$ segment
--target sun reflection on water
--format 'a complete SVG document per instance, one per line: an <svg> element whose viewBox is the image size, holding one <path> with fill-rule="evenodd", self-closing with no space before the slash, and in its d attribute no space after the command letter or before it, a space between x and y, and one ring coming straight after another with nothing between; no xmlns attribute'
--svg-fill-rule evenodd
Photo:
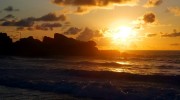
<svg viewBox="0 0 180 100"><path fill-rule="evenodd" d="M122 65L130 65L130 62L117 61L116 63Z"/></svg>
<svg viewBox="0 0 180 100"><path fill-rule="evenodd" d="M124 69L118 68L111 68L110 71L117 72L124 72Z"/></svg>
<svg viewBox="0 0 180 100"><path fill-rule="evenodd" d="M139 74L140 72L136 70L131 70L124 68L110 68L109 71L123 73L128 73L135 74Z"/></svg>

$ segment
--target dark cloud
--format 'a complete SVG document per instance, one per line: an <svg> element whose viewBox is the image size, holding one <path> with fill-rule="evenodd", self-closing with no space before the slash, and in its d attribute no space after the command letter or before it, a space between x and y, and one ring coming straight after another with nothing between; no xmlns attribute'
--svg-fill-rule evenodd
<svg viewBox="0 0 180 100"><path fill-rule="evenodd" d="M176 16L180 16L180 7L170 7L166 9L168 10L167 11L175 15Z"/></svg>
<svg viewBox="0 0 180 100"><path fill-rule="evenodd" d="M56 4L63 5L68 5L81 6L96 6L96 0L54 0L52 1Z"/></svg>
<svg viewBox="0 0 180 100"><path fill-rule="evenodd" d="M99 8L103 9L112 8L115 6L123 5L124 7L124 5L128 6L132 6L136 5L139 0L52 0L53 3L59 5L59 6L63 6L66 7L64 6L70 7L68 6L76 7L78 8L74 11L73 9L73 13L79 14L83 14L88 12L94 9L99 9ZM70 9L71 14L72 13L72 9Z"/></svg>
<svg viewBox="0 0 180 100"><path fill-rule="evenodd" d="M163 34L160 36L165 37L180 37L180 32L177 32L174 28L174 32L169 34L160 33Z"/></svg>
<svg viewBox="0 0 180 100"><path fill-rule="evenodd" d="M19 11L19 9L15 9L11 6L7 6L9 7L4 8L4 11L11 12L15 11Z"/></svg>
<svg viewBox="0 0 180 100"><path fill-rule="evenodd" d="M63 25L59 23L43 23L43 24L31 26L32 27L27 27L26 29L23 27L19 27L15 30L21 31L28 30L29 31L40 30L47 31L51 30L51 32L54 28L59 27L61 27Z"/></svg>
<svg viewBox="0 0 180 100"><path fill-rule="evenodd" d="M78 34L81 30L81 29L75 27L71 27L65 32L64 33L64 34L69 35L74 35Z"/></svg>
<svg viewBox="0 0 180 100"><path fill-rule="evenodd" d="M2 23L1 26L15 26L15 23L17 22L13 21L6 21Z"/></svg>
<svg viewBox="0 0 180 100"><path fill-rule="evenodd" d="M53 0L53 3L64 6L64 5L79 6L101 6L99 7L103 6L107 6L111 4L125 4L135 2L135 3L139 0Z"/></svg>
<svg viewBox="0 0 180 100"><path fill-rule="evenodd" d="M16 18L14 15L10 14L8 15L7 15L3 18L7 19L14 18L12 19Z"/></svg>
<svg viewBox="0 0 180 100"><path fill-rule="evenodd" d="M77 38L78 40L85 41L89 41L96 37L101 37L102 35L99 31L95 31L91 29L87 28L85 28L84 31L81 32Z"/></svg>
<svg viewBox="0 0 180 100"><path fill-rule="evenodd" d="M148 0L146 4L143 6L147 7L151 7L160 6L158 5L162 4L163 0Z"/></svg>
<svg viewBox="0 0 180 100"><path fill-rule="evenodd" d="M180 43L172 43L174 44L169 44L172 46L180 46Z"/></svg>
<svg viewBox="0 0 180 100"><path fill-rule="evenodd" d="M53 29L58 27L62 27L62 24L58 23L44 23L40 25L36 25L35 28L37 30L45 30L43 31L49 30L53 30Z"/></svg>
<svg viewBox="0 0 180 100"><path fill-rule="evenodd" d="M12 20L16 20L16 17L14 15L10 14L7 15L1 19L0 20L1 21L6 21L11 19Z"/></svg>
<svg viewBox="0 0 180 100"><path fill-rule="evenodd" d="M142 16L138 18L138 19L134 21L135 27L133 28L138 29L145 29L143 28L149 25L151 25L155 23L157 19L156 20L156 16L153 12L149 12L147 13L146 13Z"/></svg>
<svg viewBox="0 0 180 100"><path fill-rule="evenodd" d="M3 26L14 26L25 27L29 27L33 26L35 22L34 23L34 18L33 17L29 17L29 18L18 20L20 21L13 21L15 20L11 21L6 21L1 24Z"/></svg>
<svg viewBox="0 0 180 100"><path fill-rule="evenodd" d="M10 26L25 27L30 27L34 26L35 22L42 21L64 21L66 20L66 16L63 15L57 16L55 14L51 13L48 14L43 16L39 18L36 18L32 17L26 18L16 21L16 17L10 14L6 16L2 19L0 19L1 22L2 20L1 26ZM55 23L51 24L49 23L45 23L41 25L36 25L36 28L34 29L45 30L49 30L47 29L54 30L52 29L56 27L60 27L63 25L59 23ZM6 19L14 19L10 21Z"/></svg>
<svg viewBox="0 0 180 100"><path fill-rule="evenodd" d="M155 14L153 13L146 13L143 17L143 21L146 23L151 23L155 22L156 18Z"/></svg>
<svg viewBox="0 0 180 100"><path fill-rule="evenodd" d="M19 26L30 27L34 25L34 18L32 17L28 17L30 18L23 19L15 23L16 26Z"/></svg>
<svg viewBox="0 0 180 100"><path fill-rule="evenodd" d="M36 21L65 21L66 20L66 16L64 15L57 16L57 15L53 13L50 13L48 14L36 19Z"/></svg>
<svg viewBox="0 0 180 100"><path fill-rule="evenodd" d="M153 37L157 36L157 34L147 34L147 37Z"/></svg>

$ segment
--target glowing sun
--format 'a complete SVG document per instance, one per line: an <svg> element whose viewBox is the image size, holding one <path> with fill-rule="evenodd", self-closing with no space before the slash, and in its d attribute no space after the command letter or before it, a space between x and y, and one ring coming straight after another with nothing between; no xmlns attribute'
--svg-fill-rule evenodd
<svg viewBox="0 0 180 100"><path fill-rule="evenodd" d="M121 26L117 31L112 34L112 38L114 42L118 42L120 40L124 42L128 40L127 39L131 36L132 33L133 35L133 31L131 27L123 26Z"/></svg>
<svg viewBox="0 0 180 100"><path fill-rule="evenodd" d="M129 45L132 41L135 37L136 39L136 32L137 34L136 30L129 26L119 26L119 27L112 29L111 29L105 33L105 36L109 38L110 38L112 43L115 44L119 45L120 44L125 45Z"/></svg>

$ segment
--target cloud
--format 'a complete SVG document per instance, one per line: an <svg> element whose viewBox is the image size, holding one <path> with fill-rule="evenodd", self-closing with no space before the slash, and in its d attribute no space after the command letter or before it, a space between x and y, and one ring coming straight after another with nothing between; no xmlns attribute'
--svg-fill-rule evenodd
<svg viewBox="0 0 180 100"><path fill-rule="evenodd" d="M15 16L11 14L8 15L3 18L7 19L11 18L15 18Z"/></svg>
<svg viewBox="0 0 180 100"><path fill-rule="evenodd" d="M143 17L143 21L146 23L151 23L155 22L156 18L155 14L153 13L146 13Z"/></svg>
<svg viewBox="0 0 180 100"><path fill-rule="evenodd" d="M49 21L47 22L52 21L64 21L66 20L66 16L62 15L58 16L53 13L50 13L48 14L38 18L32 17L25 18L17 21L16 20L15 21L16 17L10 14L6 16L2 19L0 19L1 22L2 20L1 26L10 26L25 27L30 27L34 26L35 22L42 21ZM47 30L45 29L47 28L53 30L54 27L60 27L63 25L59 23L49 24L51 23L45 23L41 25L36 25L37 29ZM10 19L11 17L11 19L14 18L14 19L10 21L6 19Z"/></svg>
<svg viewBox="0 0 180 100"><path fill-rule="evenodd" d="M1 21L6 21L12 19L12 20L16 20L16 17L14 15L10 14L7 15L1 19L0 20Z"/></svg>
<svg viewBox="0 0 180 100"><path fill-rule="evenodd" d="M136 2L135 3L139 0L53 0L53 3L63 6L65 5L78 6L101 6L99 7L103 6L107 6L111 4L126 4L134 2L132 3Z"/></svg>
<svg viewBox="0 0 180 100"><path fill-rule="evenodd" d="M94 31L88 28L85 28L83 32L81 32L79 36L78 35L77 39L83 41L88 41L92 39L94 35Z"/></svg>
<svg viewBox="0 0 180 100"><path fill-rule="evenodd" d="M147 13L146 13L142 16L137 19L138 20L133 21L133 24L136 26L133 28L138 29L144 29L144 27L148 25L148 26L152 26L153 24L153 26L157 23L155 23L157 19L156 20L156 16L153 12L149 12Z"/></svg>
<svg viewBox="0 0 180 100"><path fill-rule="evenodd" d="M73 7L77 7L76 11L73 13L82 13L92 11L90 10L101 8L105 9L109 8L113 8L113 7L118 5L119 6L132 6L136 5L139 0L52 0L53 3L58 5L61 6Z"/></svg>
<svg viewBox="0 0 180 100"><path fill-rule="evenodd" d="M33 17L29 17L29 18L22 19L18 21L13 21L15 20L11 21L6 21L1 24L1 26L14 26L25 27L29 27L33 26L35 22L34 23L34 18Z"/></svg>
<svg viewBox="0 0 180 100"><path fill-rule="evenodd" d="M4 8L4 11L11 12L15 11L19 11L19 9L15 9L11 6L7 6L9 7Z"/></svg>
<svg viewBox="0 0 180 100"><path fill-rule="evenodd" d="M76 39L83 41L89 41L96 37L102 37L102 35L99 31L95 31L91 29L87 28L85 28L84 31L82 31Z"/></svg>
<svg viewBox="0 0 180 100"><path fill-rule="evenodd" d="M153 7L158 6L161 4L162 4L163 0L148 0L146 4L143 6L149 8L149 7Z"/></svg>
<svg viewBox="0 0 180 100"><path fill-rule="evenodd" d="M167 11L175 15L176 16L180 16L180 7L170 7L166 9L168 10Z"/></svg>
<svg viewBox="0 0 180 100"><path fill-rule="evenodd" d="M46 30L44 31L49 30L53 30L53 29L58 27L62 27L62 24L58 23L44 23L40 25L36 25L35 28L37 30Z"/></svg>
<svg viewBox="0 0 180 100"><path fill-rule="evenodd" d="M180 46L180 43L172 43L174 44L169 44L172 46Z"/></svg>
<svg viewBox="0 0 180 100"><path fill-rule="evenodd" d="M180 37L180 32L176 32L178 31L174 29L174 32L169 34L165 33L161 33L162 35L160 36L165 37Z"/></svg>
<svg viewBox="0 0 180 100"><path fill-rule="evenodd" d="M66 20L66 16L62 15L57 16L57 15L53 13L48 13L50 14L47 14L41 17L37 18L33 17L30 17L18 20L17 19L16 17L10 14L6 16L1 19L0 20L1 24L0 22L0 26L12 26L16 27L16 30L18 31L22 31L29 30L27 31L42 30L47 31L51 30L51 31L55 28L62 27L62 24L61 23L57 23L57 21L64 21ZM71 24L69 23L63 22L66 24ZM49 22L47 23L44 22ZM54 23L51 22L56 22ZM52 23L49 23L50 22ZM41 25L38 25L39 24Z"/></svg>
<svg viewBox="0 0 180 100"><path fill-rule="evenodd" d="M71 27L65 32L63 33L66 35L75 35L79 33L82 29L80 29L75 27Z"/></svg>
<svg viewBox="0 0 180 100"><path fill-rule="evenodd" d="M58 23L43 23L43 24L31 26L26 28L24 27L17 27L16 31L17 30L18 31L22 31L29 30L27 31L40 30L46 31L51 30L52 32L53 29L58 27L62 27L62 24Z"/></svg>
<svg viewBox="0 0 180 100"><path fill-rule="evenodd" d="M147 34L147 37L153 37L157 36L157 34Z"/></svg>
<svg viewBox="0 0 180 100"><path fill-rule="evenodd" d="M30 17L26 19L23 19L15 23L15 26L19 26L30 27L34 25L34 18Z"/></svg>
<svg viewBox="0 0 180 100"><path fill-rule="evenodd" d="M65 21L66 20L66 16L64 15L57 16L57 15L53 13L50 13L48 14L36 19L36 21Z"/></svg>

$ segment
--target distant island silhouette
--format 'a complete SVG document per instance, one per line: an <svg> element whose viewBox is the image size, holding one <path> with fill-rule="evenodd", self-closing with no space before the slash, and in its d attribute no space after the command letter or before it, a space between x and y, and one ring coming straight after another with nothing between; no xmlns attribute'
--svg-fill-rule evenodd
<svg viewBox="0 0 180 100"><path fill-rule="evenodd" d="M86 41L88 42L82 41L81 41L71 38L69 38L61 34L57 33L54 34L54 38L44 36L42 41L33 38L33 36L30 36L26 38L22 38L19 40L15 42L13 42L11 38L5 33L0 32L0 55L26 56L29 57L38 57L57 56L108 56L119 55L119 52L114 50L98 50L98 48L96 46L96 42L92 41Z"/></svg>

